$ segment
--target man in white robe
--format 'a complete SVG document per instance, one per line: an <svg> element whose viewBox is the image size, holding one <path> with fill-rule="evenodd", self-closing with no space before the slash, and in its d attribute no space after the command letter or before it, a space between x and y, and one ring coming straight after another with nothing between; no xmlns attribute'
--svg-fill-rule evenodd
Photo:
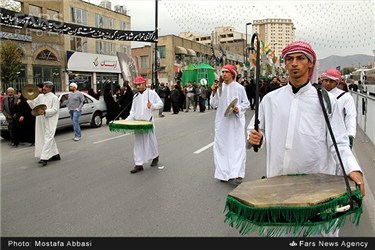
<svg viewBox="0 0 375 250"><path fill-rule="evenodd" d="M316 79L316 55L309 43L302 41L295 41L290 44L281 52L289 74L289 84L273 91L264 96L259 107L259 131L254 130L254 116L247 127L249 145L266 146L266 171L267 177L271 177L290 174L307 174L314 173L335 174L336 166L330 159L337 158L334 146L327 127L316 89L312 84ZM360 188L363 196L365 193L362 171L349 146L349 141L336 99L332 94L328 93L332 107L332 112L329 118L346 173ZM320 236L338 236L338 230L327 233L322 232Z"/></svg>
<svg viewBox="0 0 375 250"><path fill-rule="evenodd" d="M246 147L245 112L250 106L244 86L235 81L236 77L236 71L234 65L224 65L222 69L222 75L224 82L219 85L219 83L214 83L212 87L212 91L210 99L211 108L216 108L214 146L213 144L214 161L215 169L214 178L221 180L223 183L233 179L235 184L239 184L245 176L246 160ZM235 98L239 99L231 112L225 117L225 113L228 107Z"/></svg>
<svg viewBox="0 0 375 250"><path fill-rule="evenodd" d="M53 83L49 81L44 82L43 90L43 94L39 94L35 99L27 101L29 105L32 109L38 105L42 104L46 104L46 110L40 109L39 113L36 117L35 136L35 157L40 158L39 162L42 166L46 166L49 160L60 160L61 158L54 138L57 126L59 114L59 102L58 98L52 91L53 87Z"/></svg>
<svg viewBox="0 0 375 250"><path fill-rule="evenodd" d="M163 103L159 96L155 91L151 90L146 87L146 79L142 77L135 77L134 84L138 91L133 98L132 105L129 116L125 120L137 120L154 122L154 119L152 115L152 110L158 110L163 108ZM136 173L144 170L143 165L144 164L152 160L151 167L157 166L159 159L158 145L155 133L155 125L153 124L154 127L153 130L146 133L135 133L134 152L134 159L135 167L129 172Z"/></svg>
<svg viewBox="0 0 375 250"><path fill-rule="evenodd" d="M356 126L357 120L356 122L357 113L354 101L352 96L347 92L343 90L338 88L339 83L342 82L342 78L341 74L338 70L333 68L329 68L324 71L320 76L321 82L324 88L335 96L337 100L339 109L345 124L347 133L350 143L350 147L352 148L354 139L356 135Z"/></svg>

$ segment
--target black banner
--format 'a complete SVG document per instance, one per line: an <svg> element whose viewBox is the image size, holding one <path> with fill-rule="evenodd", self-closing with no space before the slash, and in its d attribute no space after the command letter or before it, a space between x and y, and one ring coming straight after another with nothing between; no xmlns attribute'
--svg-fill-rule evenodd
<svg viewBox="0 0 375 250"><path fill-rule="evenodd" d="M23 13L13 11L2 8L0 8L1 11L0 16L0 24L5 25L9 25L24 28L28 28L70 35L101 39L114 40L130 41L145 42L157 42L157 31L125 31L117 30L105 29L83 26L75 24L67 23L30 16Z"/></svg>

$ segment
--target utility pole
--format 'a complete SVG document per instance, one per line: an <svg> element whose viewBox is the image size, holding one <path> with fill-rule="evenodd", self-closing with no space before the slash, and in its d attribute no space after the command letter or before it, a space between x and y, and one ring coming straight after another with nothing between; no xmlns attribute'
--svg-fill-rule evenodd
<svg viewBox="0 0 375 250"><path fill-rule="evenodd" d="M158 91L159 86L158 77L158 68L157 70L158 65L157 63L158 59L157 52L157 48L158 40L156 40L155 45L154 54L155 58L154 63L154 77L155 91ZM158 39L158 0L155 0L155 31L157 39Z"/></svg>

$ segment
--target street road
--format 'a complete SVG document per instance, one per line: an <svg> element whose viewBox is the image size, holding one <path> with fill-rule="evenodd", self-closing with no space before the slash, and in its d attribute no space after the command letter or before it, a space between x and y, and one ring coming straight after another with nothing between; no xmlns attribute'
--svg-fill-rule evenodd
<svg viewBox="0 0 375 250"><path fill-rule="evenodd" d="M1 139L1 236L7 237L130 237L252 237L256 234L241 236L237 230L224 223L224 207L227 194L236 187L230 183L223 183L213 178L214 170L212 147L214 135L214 122L215 110L208 110L204 113L191 112L174 115L165 111L165 118L159 118L156 111L156 134L159 145L160 159L159 164L163 169L149 167L149 164L144 165L145 170L135 174L128 172L134 167L133 158L133 135L110 132L107 125L94 129L82 126L83 139L78 142L73 141L73 129L61 130L57 132L56 139L62 160L53 162L42 168L34 156L34 147L21 145L17 148L10 148L7 141ZM340 236L374 237L375 206L373 194L375 187L366 183L367 193L364 199L364 211L359 226L354 226L349 220L340 232ZM247 165L245 181L258 179L265 175L265 150L261 149L256 153L252 150L247 150ZM374 179L374 161L367 161L363 166L367 181ZM355 153L366 153L361 147L367 147L358 135L354 149ZM254 112L250 110L247 113L247 124Z"/></svg>

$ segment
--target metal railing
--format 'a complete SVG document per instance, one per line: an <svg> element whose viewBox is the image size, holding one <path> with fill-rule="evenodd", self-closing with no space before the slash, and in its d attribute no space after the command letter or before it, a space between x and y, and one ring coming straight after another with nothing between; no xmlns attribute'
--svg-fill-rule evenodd
<svg viewBox="0 0 375 250"><path fill-rule="evenodd" d="M369 94L369 92L365 93L357 92L350 91L355 103L357 112L357 124L364 132L366 138L362 138L362 142L367 142L370 140L375 145L375 96Z"/></svg>

